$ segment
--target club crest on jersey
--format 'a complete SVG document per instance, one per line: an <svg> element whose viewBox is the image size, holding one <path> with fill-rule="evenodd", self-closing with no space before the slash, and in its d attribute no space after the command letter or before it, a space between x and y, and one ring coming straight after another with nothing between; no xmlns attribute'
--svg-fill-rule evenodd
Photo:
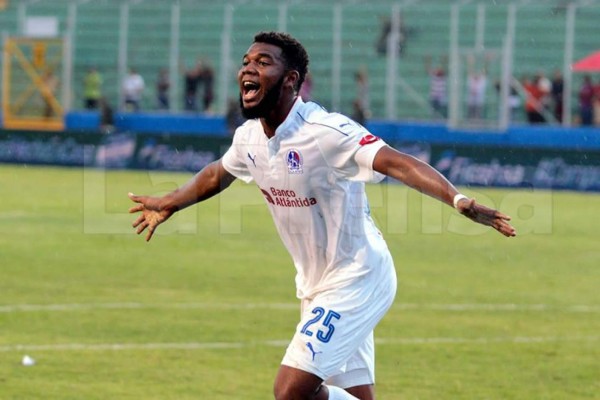
<svg viewBox="0 0 600 400"><path fill-rule="evenodd" d="M303 174L303 159L301 154L297 149L292 149L287 152L286 160L287 159L288 172L291 174Z"/></svg>
<svg viewBox="0 0 600 400"><path fill-rule="evenodd" d="M359 145L363 146L369 144L373 143L379 140L380 140L380 138L374 135L370 134L366 134L366 135L362 137L359 143Z"/></svg>

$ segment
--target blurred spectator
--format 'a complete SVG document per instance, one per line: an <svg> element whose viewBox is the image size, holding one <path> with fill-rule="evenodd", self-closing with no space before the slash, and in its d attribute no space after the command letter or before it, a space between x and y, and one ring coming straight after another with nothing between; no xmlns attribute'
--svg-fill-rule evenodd
<svg viewBox="0 0 600 400"><path fill-rule="evenodd" d="M527 120L532 124L542 124L546 122L546 118L544 115L544 106L542 102L547 93L544 89L544 83L540 84L541 77L539 73L533 76L533 80L525 79L523 86L527 97L525 101L525 111L527 114Z"/></svg>
<svg viewBox="0 0 600 400"><path fill-rule="evenodd" d="M102 97L99 101L100 117L100 128L101 132L105 134L111 134L114 130L114 123L113 110L106 98Z"/></svg>
<svg viewBox="0 0 600 400"><path fill-rule="evenodd" d="M351 117L354 121L364 126L365 125L367 121L367 117L368 113L367 112L363 107L363 103L358 98L353 101L353 111Z"/></svg>
<svg viewBox="0 0 600 400"><path fill-rule="evenodd" d="M581 87L579 91L579 107L580 113L581 125L588 126L592 125L593 121L593 110L594 92L594 88L590 74L583 77L583 82Z"/></svg>
<svg viewBox="0 0 600 400"><path fill-rule="evenodd" d="M513 122L517 120L517 116L521 107L521 98L518 91L519 83L515 78L511 78L509 85L509 91L508 95L507 104L509 111L509 120ZM501 91L501 82L496 80L494 87L499 95Z"/></svg>
<svg viewBox="0 0 600 400"><path fill-rule="evenodd" d="M537 74L532 81L528 77L524 77L522 84L526 94L525 109L528 122L534 124L544 123L545 119L543 115L543 107L541 103L541 100L544 94L540 88L539 82L540 78Z"/></svg>
<svg viewBox="0 0 600 400"><path fill-rule="evenodd" d="M518 113L521 108L521 98L517 89L519 84L516 78L511 78L508 99L508 104L510 112L509 120L516 121Z"/></svg>
<svg viewBox="0 0 600 400"><path fill-rule="evenodd" d="M552 109L552 98L551 94L552 90L552 82L545 75L544 71L539 71L536 76L537 77L538 87L541 94L541 98L539 100L543 108L541 112L544 113L546 110L549 111Z"/></svg>
<svg viewBox="0 0 600 400"><path fill-rule="evenodd" d="M430 90L429 95L430 103L433 113L433 117L441 117L446 118L447 102L447 80L445 67L442 65L436 68L431 67L431 57L427 56L425 59L425 69L430 78Z"/></svg>
<svg viewBox="0 0 600 400"><path fill-rule="evenodd" d="M181 69L184 77L184 109L187 111L197 111L197 93L199 81L201 76L203 72L203 66L202 61L198 60L195 66L189 69Z"/></svg>
<svg viewBox="0 0 600 400"><path fill-rule="evenodd" d="M484 117L485 111L485 97L487 86L487 67L489 59L487 56L482 70L480 71L475 68L475 59L471 54L467 60L467 117L470 119L480 119Z"/></svg>
<svg viewBox="0 0 600 400"><path fill-rule="evenodd" d="M239 101L234 98L230 98L228 101L227 106L225 117L227 128L230 135L234 134L236 129L243 124L246 120L243 116L241 112L241 106Z"/></svg>
<svg viewBox="0 0 600 400"><path fill-rule="evenodd" d="M360 110L360 113L364 114L365 119L369 118L371 114L370 107L370 92L368 76L367 70L364 66L359 68L355 75L356 91L356 96L353 107L354 111L357 112Z"/></svg>
<svg viewBox="0 0 600 400"><path fill-rule="evenodd" d="M101 95L102 76L95 67L91 67L84 78L83 86L84 101L84 108L91 110L98 108Z"/></svg>
<svg viewBox="0 0 600 400"><path fill-rule="evenodd" d="M387 16L381 16L380 19L380 33L377 40L376 45L376 50L379 56L383 56L387 54L388 45L388 41L391 33L392 27L392 23L391 19ZM411 32L407 29L401 14L400 17L399 35L398 42L398 53L401 57L405 51L407 38Z"/></svg>
<svg viewBox="0 0 600 400"><path fill-rule="evenodd" d="M551 90L552 106L553 114L557 121L562 123L563 109L563 103L564 83L562 74L560 70L555 70L553 78L551 84Z"/></svg>
<svg viewBox="0 0 600 400"><path fill-rule="evenodd" d="M123 92L125 111L130 111L136 112L140 110L140 105L143 94L145 87L145 83L142 77L134 68L130 68L128 74L123 81L122 88L122 94Z"/></svg>
<svg viewBox="0 0 600 400"><path fill-rule="evenodd" d="M305 103L306 102L311 101L312 97L313 82L312 75L309 71L305 77L305 79L299 91L299 95Z"/></svg>
<svg viewBox="0 0 600 400"><path fill-rule="evenodd" d="M201 83L203 88L203 112L210 112L211 108L214 98L214 71L212 67L209 62L204 62L199 75L199 83Z"/></svg>
<svg viewBox="0 0 600 400"><path fill-rule="evenodd" d="M159 110L168 110L170 107L169 91L170 87L170 81L168 71L166 68L162 68L159 72L156 84L157 102L157 106Z"/></svg>

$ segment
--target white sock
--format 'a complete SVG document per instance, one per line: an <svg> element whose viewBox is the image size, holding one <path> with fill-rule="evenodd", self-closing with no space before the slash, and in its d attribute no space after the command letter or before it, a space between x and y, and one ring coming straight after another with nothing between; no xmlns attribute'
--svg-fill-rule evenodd
<svg viewBox="0 0 600 400"><path fill-rule="evenodd" d="M329 400L359 400L344 390L338 387L334 386L326 385L329 391Z"/></svg>

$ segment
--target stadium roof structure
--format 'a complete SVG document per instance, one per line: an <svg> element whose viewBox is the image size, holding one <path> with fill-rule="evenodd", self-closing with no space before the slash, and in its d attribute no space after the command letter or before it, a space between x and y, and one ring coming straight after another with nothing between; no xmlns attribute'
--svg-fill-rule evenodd
<svg viewBox="0 0 600 400"><path fill-rule="evenodd" d="M580 60L576 62L572 65L572 70L576 72L600 72L600 51L597 51Z"/></svg>

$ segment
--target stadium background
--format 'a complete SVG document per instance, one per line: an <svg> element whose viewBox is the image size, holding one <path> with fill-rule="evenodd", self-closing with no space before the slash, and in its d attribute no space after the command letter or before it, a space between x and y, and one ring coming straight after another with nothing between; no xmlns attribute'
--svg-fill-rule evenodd
<svg viewBox="0 0 600 400"><path fill-rule="evenodd" d="M582 75L569 70L572 62L598 50L600 1L374 1L363 4L357 1L230 1L11 0L0 2L0 29L5 39L20 36L29 17L54 17L69 52L61 53L59 99L64 108L64 130L6 129L0 130L0 361L0 399L161 398L263 399L269 397L271 380L296 317L292 269L255 188L237 184L219 198L180 214L148 245L131 233L126 192L161 194L176 187L225 150L231 140L223 116L227 99L236 96L234 73L256 30L286 29L309 48L314 84L313 97L327 108L349 113L356 94L354 74L360 67L368 70L372 113L368 128L397 148L429 161L467 193L512 215L521 237L509 242L465 223L450 211L396 184L368 187L374 215L398 264L401 289L396 303L378 330L378 394L384 399L596 399L600 388L598 294L600 255L597 249L600 178L600 130L577 126L577 93ZM515 77L560 69L570 84L568 117L563 126L553 123L531 128L521 118L506 126L492 82L506 76L505 65ZM209 114L185 114L181 101L183 88L178 59L189 66L199 57L209 59L217 73L215 109ZM429 81L422 61L430 55L434 64L455 54L454 120L433 119L427 104ZM474 123L464 118L464 56L471 54L480 61L488 52L494 55L487 92L488 110L485 120ZM104 77L103 91L115 109L115 131L108 135L99 129L99 114L83 110L82 78L92 64ZM120 113L120 82L128 66L135 66L147 82L141 113ZM409 32L402 54L378 55L375 48L383 17L400 18ZM159 68L170 68L172 112L155 111L154 84ZM11 83L17 94L31 89L25 73ZM20 364L25 353L37 362L31 369Z"/></svg>
<svg viewBox="0 0 600 400"><path fill-rule="evenodd" d="M330 109L350 113L356 93L354 73L363 67L368 72L373 115L377 118L428 119L432 116L427 103L429 79L424 70L424 57L432 57L433 67L451 57L454 51L460 51L458 77L464 86L464 61L467 54L474 55L480 69L484 53L494 56L489 66L489 82L487 89L488 119L497 119L498 97L492 83L501 79L503 58L507 46L510 50L512 76L519 78L542 71L550 78L555 70L562 70L571 96L575 96L581 82L580 76L572 74L569 64L597 50L597 20L600 16L600 5L594 1L407 1L401 2L375 1L364 4L354 1L344 1L333 3L313 1L231 1L218 3L198 0L170 1L126 1L110 0L88 1L11 1L0 14L0 24L4 35L21 35L28 17L51 16L57 18L59 35L70 41L71 69L67 110L82 108L82 80L88 68L95 65L104 77L103 92L113 106L120 105L119 87L128 67L135 67L146 80L147 86L142 109L149 110L156 108L153 85L161 67L170 70L172 103L175 111L182 110L182 80L178 65L190 67L199 57L208 60L217 72L215 112L223 114L228 97L236 97L235 73L252 35L260 30L287 30L295 34L306 46L313 58L311 69L315 79L314 98ZM403 50L397 54L377 54L376 45L382 29L382 20L397 18ZM576 110L578 102L569 100L571 113ZM465 90L458 87L459 96Z"/></svg>
<svg viewBox="0 0 600 400"><path fill-rule="evenodd" d="M3 151L0 160L8 162L46 162L82 166L85 143L110 142L87 158L89 165L152 168L147 153L159 154L166 145L176 159L168 169L193 170L220 156L216 146L203 146L199 135L222 137L221 147L227 146L229 134L224 117L228 101L237 99L235 76L241 55L255 32L266 29L287 29L303 41L312 55L313 99L331 110L352 114L352 103L358 96L354 73L364 69L368 74L371 117L366 126L397 147L409 152L417 141L417 153L437 167L459 165L454 177L474 175L469 172L480 167L488 171L517 169L517 176L507 179L457 178L456 184L597 190L600 186L599 158L600 136L596 127L578 128L578 92L583 74L571 71L573 62L595 51L600 4L594 1L552 2L418 1L394 2L380 1L361 4L350 1L329 4L315 1L299 2L249 1L215 3L202 1L9 1L0 15L0 21L5 40L22 35L30 22L40 18L54 18L56 33L65 46L54 54L48 49L43 54L48 60L55 59L55 74L61 77L56 97L65 111L59 127L87 135L43 135L6 130L2 134ZM512 121L506 112L509 81L542 72L550 78L556 69L563 73L565 85L563 123L559 124L548 111L548 123L532 128L525 123L522 111ZM209 113L184 113L182 68L190 68L199 58L213 65L215 73L215 102ZM99 134L100 113L83 111L83 78L91 66L97 67L103 77L102 93L116 113L114 119L117 133L127 132L128 137L105 137ZM32 97L30 73L20 68L18 56L4 52L3 109ZM470 57L478 70L487 62L486 111L483 118L469 120L465 103L467 62ZM446 65L448 73L448 120L432 112L429 103L429 77L425 70L425 59L430 57L432 66ZM140 113L120 112L123 98L119 86L129 67L135 67L147 82ZM158 71L165 68L169 70L171 111L157 111L155 87ZM52 152L36 156L39 142L53 141L54 145L76 155L53 159ZM391 22L384 55L376 50L385 20ZM497 160L496 153L517 153L525 146L533 153L524 159L509 157ZM49 128L39 116L32 128ZM473 156L481 145L488 149L477 157ZM148 138L151 133L174 140ZM25 54L35 60L35 47ZM178 152L176 147L186 145L187 152ZM140 149L145 151L145 161L139 155ZM496 90L495 82L507 90Z"/></svg>

